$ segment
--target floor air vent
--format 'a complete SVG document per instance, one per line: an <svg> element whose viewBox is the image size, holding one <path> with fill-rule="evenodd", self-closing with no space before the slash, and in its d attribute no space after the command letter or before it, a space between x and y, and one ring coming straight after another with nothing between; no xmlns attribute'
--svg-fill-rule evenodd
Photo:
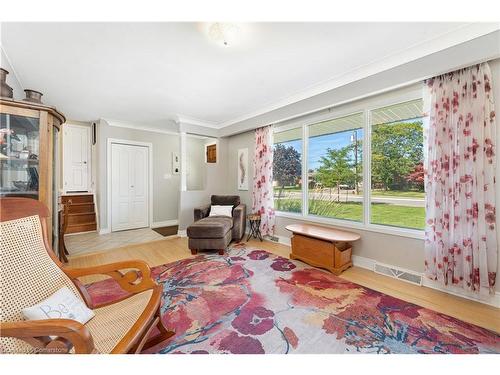
<svg viewBox="0 0 500 375"><path fill-rule="evenodd" d="M379 263L375 263L374 268L374 272L388 276L420 286L422 285L422 275L414 272Z"/></svg>

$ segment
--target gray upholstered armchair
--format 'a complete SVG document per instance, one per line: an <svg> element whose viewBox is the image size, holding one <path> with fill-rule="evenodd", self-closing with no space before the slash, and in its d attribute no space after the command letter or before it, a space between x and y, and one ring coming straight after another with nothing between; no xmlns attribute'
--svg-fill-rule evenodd
<svg viewBox="0 0 500 375"><path fill-rule="evenodd" d="M246 230L246 205L240 203L240 197L236 195L211 195L211 204L200 207L194 209L194 221L196 222L208 216L210 212L211 205L233 205L233 220L231 232L231 239L239 242L244 235Z"/></svg>

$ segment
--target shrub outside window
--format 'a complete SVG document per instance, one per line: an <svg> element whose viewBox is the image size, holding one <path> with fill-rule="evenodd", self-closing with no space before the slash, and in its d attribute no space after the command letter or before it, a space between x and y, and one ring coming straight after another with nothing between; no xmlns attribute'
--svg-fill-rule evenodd
<svg viewBox="0 0 500 375"><path fill-rule="evenodd" d="M300 213L302 212L302 128L295 128L287 131L274 133L273 156L273 172L274 206L277 211Z"/></svg>

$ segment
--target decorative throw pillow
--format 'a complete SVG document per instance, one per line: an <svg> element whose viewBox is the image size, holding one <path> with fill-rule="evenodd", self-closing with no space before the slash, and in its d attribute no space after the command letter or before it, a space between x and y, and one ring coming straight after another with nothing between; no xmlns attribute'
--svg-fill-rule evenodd
<svg viewBox="0 0 500 375"><path fill-rule="evenodd" d="M232 217L232 212L233 206L231 205L211 205L211 208L209 216L225 216Z"/></svg>
<svg viewBox="0 0 500 375"><path fill-rule="evenodd" d="M28 320L59 319L72 319L84 324L95 316L94 312L90 309L71 291L67 287L63 287L46 299L34 306L22 309L23 316Z"/></svg>

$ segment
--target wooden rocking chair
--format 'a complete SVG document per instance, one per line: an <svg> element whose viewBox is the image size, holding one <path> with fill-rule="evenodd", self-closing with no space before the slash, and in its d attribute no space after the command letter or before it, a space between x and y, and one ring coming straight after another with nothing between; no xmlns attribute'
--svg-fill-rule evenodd
<svg viewBox="0 0 500 375"><path fill-rule="evenodd" d="M149 266L143 261L133 260L86 268L72 268L63 265L55 255L48 243L47 226L48 209L41 203L33 199L21 198L0 198L0 280L2 280L2 297L0 309L0 353L139 353L143 350L159 344L171 337L175 333L166 329L161 320L160 312L161 288L151 277ZM96 315L84 325L69 319L53 319L24 321L20 310L40 302L65 286L72 290ZM111 276L129 295L118 301L97 306L93 304L83 284L77 278L98 274ZM159 332L156 336L149 338L156 326Z"/></svg>

